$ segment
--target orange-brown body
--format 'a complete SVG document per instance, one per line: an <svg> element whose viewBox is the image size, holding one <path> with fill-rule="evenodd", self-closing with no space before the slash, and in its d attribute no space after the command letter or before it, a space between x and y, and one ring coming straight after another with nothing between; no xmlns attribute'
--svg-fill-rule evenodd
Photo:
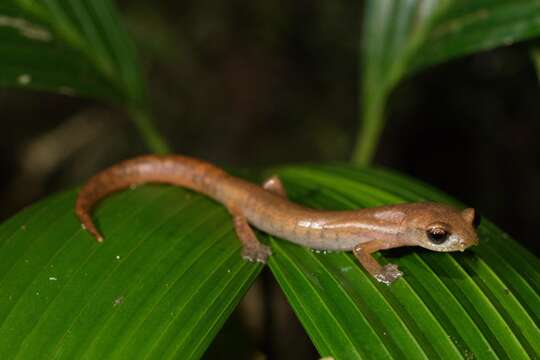
<svg viewBox="0 0 540 360"><path fill-rule="evenodd" d="M410 203L347 211L325 211L306 208L288 201L283 186L277 177L269 178L262 187L233 176L210 164L196 159L177 155L162 156L147 155L119 163L91 178L81 190L76 203L76 212L85 228L100 242L104 239L93 224L90 213L94 204L111 193L135 185L145 183L164 183L185 187L204 194L223 204L233 216L236 231L244 246L243 257L253 261L265 262L272 250L258 241L250 225L275 236L315 249L353 251L360 262L378 281L388 284L403 274L392 264L381 267L370 255L374 251L402 246L420 246L436 251L461 251L478 242L473 225L474 212L471 208L460 211L446 205L433 203Z"/></svg>

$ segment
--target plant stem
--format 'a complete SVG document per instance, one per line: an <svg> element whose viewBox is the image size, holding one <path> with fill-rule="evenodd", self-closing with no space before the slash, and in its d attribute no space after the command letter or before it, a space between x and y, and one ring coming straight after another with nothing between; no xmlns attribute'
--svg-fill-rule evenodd
<svg viewBox="0 0 540 360"><path fill-rule="evenodd" d="M171 151L170 147L166 141L163 137L157 130L152 122L152 118L148 111L144 109L140 108L130 108L128 111L132 118L139 133L149 150L154 153L161 154L170 153Z"/></svg>
<svg viewBox="0 0 540 360"><path fill-rule="evenodd" d="M380 139L381 134L385 124L384 111L386 100L386 96L382 95L383 96L364 96L363 107L362 111L360 112L363 116L363 120L360 121L361 125L356 139L356 143L353 150L352 163L359 165L365 166L369 165L372 161Z"/></svg>
<svg viewBox="0 0 540 360"><path fill-rule="evenodd" d="M540 82L540 45L532 48L530 52L533 63L535 67L538 81Z"/></svg>

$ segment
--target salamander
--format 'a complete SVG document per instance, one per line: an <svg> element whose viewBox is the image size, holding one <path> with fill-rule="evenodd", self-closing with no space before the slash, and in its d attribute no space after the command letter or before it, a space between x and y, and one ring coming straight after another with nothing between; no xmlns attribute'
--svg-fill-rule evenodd
<svg viewBox="0 0 540 360"><path fill-rule="evenodd" d="M112 166L89 179L79 192L76 202L75 211L85 229L101 243L104 239L93 223L90 212L97 202L112 193L132 186L147 183L163 183L184 187L206 195L224 205L232 216L236 233L243 246L242 257L247 260L265 263L272 250L258 240L251 226L278 237L313 249L339 251L352 251L364 269L378 281L388 285L404 274L393 264L381 265L371 256L376 251L404 246L418 246L439 252L462 251L479 242L474 226L475 209L469 208L460 210L444 204L427 202L397 204L346 211L327 211L304 207L289 201L284 187L278 176L271 176L260 186L231 175L211 164L194 158L178 155L147 155L124 161Z"/></svg>

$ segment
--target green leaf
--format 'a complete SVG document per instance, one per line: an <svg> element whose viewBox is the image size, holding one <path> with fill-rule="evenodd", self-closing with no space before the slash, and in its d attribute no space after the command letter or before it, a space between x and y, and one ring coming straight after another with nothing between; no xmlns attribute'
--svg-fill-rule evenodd
<svg viewBox="0 0 540 360"><path fill-rule="evenodd" d="M511 44L540 35L540 3L536 0L516 0L512 1L500 0L409 0L397 1L391 0L367 0L366 5L362 43L362 111L363 121L353 159L358 163L367 164L371 160L384 125L384 110L389 94L405 76L431 65L443 62L456 57Z"/></svg>
<svg viewBox="0 0 540 360"><path fill-rule="evenodd" d="M43 90L73 95L89 96L106 100L139 105L144 102L144 85L131 39L120 24L116 11L110 0L5 0L0 6L0 85Z"/></svg>
<svg viewBox="0 0 540 360"><path fill-rule="evenodd" d="M540 355L540 296L540 262L485 219L479 229L480 245L462 254L435 253L417 249L394 252L384 252L380 258L384 263L390 260L402 268L406 276L389 287L377 283L360 268L352 255L343 253L320 254L281 240L272 240L273 255L269 263L271 269L312 340L322 356L331 356L337 359L367 358L371 359L434 358L456 359L469 358L501 358L524 359ZM274 171L280 174L293 198L313 207L339 209L348 209L409 201L431 200L456 204L452 200L429 187L385 171L334 166L283 167Z"/></svg>
<svg viewBox="0 0 540 360"><path fill-rule="evenodd" d="M144 84L132 41L121 25L111 0L6 0L0 6L0 86L12 86L53 92L76 96L94 97L108 102L125 105L133 120L141 136L151 151L158 153L170 152L167 144L154 127L147 103Z"/></svg>
<svg viewBox="0 0 540 360"><path fill-rule="evenodd" d="M0 353L7 358L199 358L259 272L262 266L243 261L230 217L224 207L200 195L175 187L147 185L112 196L101 204L93 216L107 239L98 245L80 226L73 213L75 192L71 191L51 197L27 209L0 226ZM415 248L379 253L379 261L397 263L406 275L389 287L375 282L347 253L318 253L279 239L269 238L274 253L268 264L321 355L337 359L378 358L501 358L524 359L540 355L540 261L484 219L479 229L481 245L464 253L454 254L434 253ZM432 200L454 203L450 198L424 185L386 171L338 166L296 166L268 170L280 174L292 199L310 206L328 209L346 209L407 201Z"/></svg>
<svg viewBox="0 0 540 360"><path fill-rule="evenodd" d="M97 244L80 226L73 213L75 192L71 191L48 199L23 212L0 227L0 352L6 358L122 358L165 358L173 356L181 359L199 358L263 266L242 261L230 217L224 208L204 197L176 188L161 186L145 186L133 191L124 192L106 201L96 212L97 223L106 235L105 244Z"/></svg>

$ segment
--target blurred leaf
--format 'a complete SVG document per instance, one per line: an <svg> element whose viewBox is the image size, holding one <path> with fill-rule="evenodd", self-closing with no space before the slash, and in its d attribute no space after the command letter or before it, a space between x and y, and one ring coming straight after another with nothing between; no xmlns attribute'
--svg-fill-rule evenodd
<svg viewBox="0 0 540 360"><path fill-rule="evenodd" d="M0 226L0 353L7 358L169 358L192 359L200 356L260 270L260 266L242 261L230 217L222 206L200 195L181 189L163 186L143 186L111 197L96 210L95 218L106 237L105 244L98 244L81 229L73 213L75 193L71 191L40 202ZM414 249L380 254L380 260L397 262L406 276L389 287L379 284L363 271L351 255L343 253L319 254L285 241L270 239L274 254L270 260L270 267L321 355L339 359L370 358L499 358L525 359L540 354L540 297L540 261L485 220L479 229L481 245L465 253L443 254ZM343 209L429 199L452 203L449 198L434 190L398 175L377 170L335 166L297 166L275 169L282 177L293 200L312 206L330 209Z"/></svg>
<svg viewBox="0 0 540 360"><path fill-rule="evenodd" d="M114 7L110 0L4 0L0 7L0 86L13 86L72 95L93 97L110 102L125 104L141 136L150 150L157 153L169 153L169 147L154 127L146 102L144 84L132 41L121 25Z"/></svg>
<svg viewBox="0 0 540 360"><path fill-rule="evenodd" d="M540 2L536 0L408 0L399 1L389 0L367 0L364 17L362 65L362 124L353 158L357 163L366 164L370 162L377 145L384 123L384 110L389 94L404 77L427 66L443 62L456 57L505 45L540 35Z"/></svg>
<svg viewBox="0 0 540 360"><path fill-rule="evenodd" d="M0 85L37 89L73 95L88 96L113 101L139 104L144 101L144 87L131 39L121 26L116 12L110 0L4 0L0 6Z"/></svg>

